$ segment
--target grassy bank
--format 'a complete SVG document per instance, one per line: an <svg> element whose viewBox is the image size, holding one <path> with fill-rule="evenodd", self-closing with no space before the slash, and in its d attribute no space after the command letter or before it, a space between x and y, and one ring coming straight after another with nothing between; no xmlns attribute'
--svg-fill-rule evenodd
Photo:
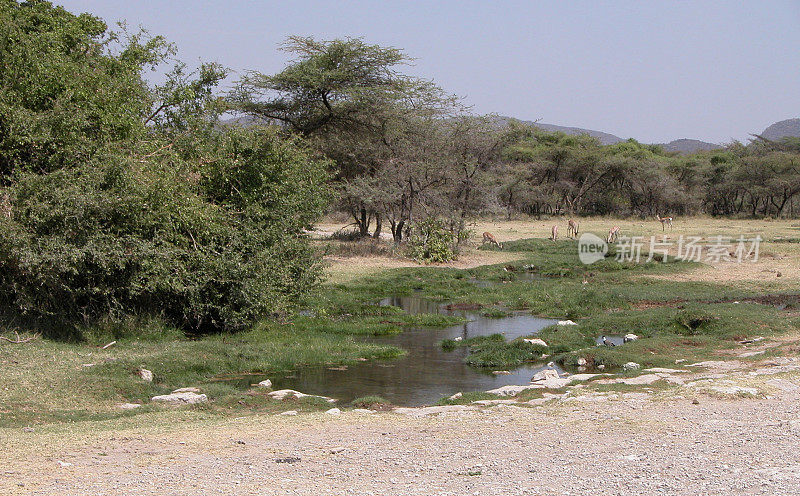
<svg viewBox="0 0 800 496"><path fill-rule="evenodd" d="M365 336L394 334L408 327L453 325L455 319L438 315L408 315L396 308L374 305L386 296L410 295L473 306L486 316L502 317L512 310L579 322L579 326L553 326L537 334L550 345L545 349L523 343L487 339L464 343L473 349L467 360L477 367L508 368L549 355L548 359L573 367L582 356L592 371L602 364L609 370L631 360L646 366L674 365L676 359L703 359L717 356L743 339L757 336L772 337L800 328L800 316L794 300L780 297L782 293L797 293L797 276L786 267L800 263L798 244L783 242L783 233L797 229L788 223L771 223L762 248L763 261L743 267L736 263L711 269L708 265L681 262L624 264L610 258L588 267L577 261L575 240L553 241L535 237L506 242L502 253L487 247L465 252L464 259L491 260L496 253L503 262L471 267L414 267L378 268L365 272L360 259L352 259L349 270L337 259L333 276L319 293L305 302L306 312L278 321L262 321L247 332L191 338L154 320L132 320L124 326L98 326L85 330L83 342L69 343L40 339L24 344L0 343L3 385L0 389L0 426L110 418L142 414L160 407L148 406L129 412L115 407L122 402L146 403L150 397L181 387L197 386L213 400L201 408L211 413L247 410L285 410L287 405L268 400L263 392L240 387L249 375L285 374L300 366L340 366L364 360L390 359L404 353L401 349L364 340ZM759 233L756 222L741 227L741 221L732 221L728 227L713 222L705 228L711 234ZM639 341L612 348L594 346L596 336L637 333ZM328 406L310 399L291 405L293 409L316 409ZM136 376L141 367L155 372L152 384ZM749 278L726 277L744 271ZM104 350L100 347L113 341L117 343ZM642 229L627 234L648 234ZM765 300L764 294L779 295ZM717 277L706 276L713 269Z"/></svg>

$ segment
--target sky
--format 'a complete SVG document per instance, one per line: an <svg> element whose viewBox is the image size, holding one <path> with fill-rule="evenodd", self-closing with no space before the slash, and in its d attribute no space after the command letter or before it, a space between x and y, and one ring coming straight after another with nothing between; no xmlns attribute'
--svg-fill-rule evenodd
<svg viewBox="0 0 800 496"><path fill-rule="evenodd" d="M360 36L370 43L401 48L417 60L405 72L431 80L449 92L460 95L475 113L495 113L525 120L593 129L654 144L687 137L717 143L744 140L778 120L800 117L800 0L732 1L477 1L374 1L160 0L53 0L73 13L90 12L113 24L120 20L164 36L179 47L179 58L193 66L202 61L216 61L240 74L249 69L268 74L279 72L290 58L277 47L289 35L311 36L322 40Z"/></svg>

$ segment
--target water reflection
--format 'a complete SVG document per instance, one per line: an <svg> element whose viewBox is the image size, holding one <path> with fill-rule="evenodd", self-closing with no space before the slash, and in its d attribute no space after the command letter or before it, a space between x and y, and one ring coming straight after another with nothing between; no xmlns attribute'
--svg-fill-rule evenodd
<svg viewBox="0 0 800 496"><path fill-rule="evenodd" d="M463 316L469 320L465 323L442 329L410 329L393 336L369 338L377 342L394 345L406 350L408 354L401 359L360 363L341 370L324 367L309 367L296 370L291 377L270 377L275 389L294 389L309 394L317 394L338 398L343 404L361 396L378 395L399 406L418 406L432 403L460 391L480 391L513 384L527 384L535 373L547 367L543 364L533 364L517 368L507 375L494 375L489 371L469 367L463 362L468 352L464 347L446 353L439 345L443 339L464 338L501 333L509 340L534 333L556 322L555 321L522 314L496 319L484 317L474 313L447 309L444 305L419 297L394 297L382 300L379 305L397 306L411 314L434 313Z"/></svg>

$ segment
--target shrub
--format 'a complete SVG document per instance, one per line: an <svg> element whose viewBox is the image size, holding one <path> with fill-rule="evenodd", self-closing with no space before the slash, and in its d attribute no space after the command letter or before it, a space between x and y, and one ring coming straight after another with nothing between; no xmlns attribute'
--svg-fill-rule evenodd
<svg viewBox="0 0 800 496"><path fill-rule="evenodd" d="M442 222L436 219L430 218L416 223L411 237L408 244L409 256L420 263L443 263L454 259L457 254L454 243L455 237L451 232L447 230Z"/></svg>
<svg viewBox="0 0 800 496"><path fill-rule="evenodd" d="M238 130L219 134L203 151L213 156L200 166L175 152L153 161L130 160L119 156L42 175L21 175L18 181L3 192L10 198L9 216L0 219L0 296L13 308L25 314L52 321L63 329L105 318L130 314L157 314L176 327L195 332L243 329L258 317L286 312L294 302L313 288L320 276L320 261L300 232L325 208L324 165L311 159L306 151L267 132Z"/></svg>

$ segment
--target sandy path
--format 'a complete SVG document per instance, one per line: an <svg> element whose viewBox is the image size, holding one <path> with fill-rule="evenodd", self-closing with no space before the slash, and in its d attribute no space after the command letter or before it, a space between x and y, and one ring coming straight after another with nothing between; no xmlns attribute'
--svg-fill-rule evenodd
<svg viewBox="0 0 800 496"><path fill-rule="evenodd" d="M173 427L162 433L122 432L102 434L78 447L67 447L55 457L73 465L62 468L53 457L32 459L18 465L37 472L38 484L21 487L11 482L21 480L6 472L0 484L0 492L43 495L248 495L385 494L389 495L644 494L800 494L800 392L794 391L769 399L724 400L703 398L698 406L685 399L652 401L643 393L626 394L625 399L595 403L574 402L534 408L498 407L475 411L451 412L417 419L392 413L362 414L348 412L337 418L318 413L296 417L260 416L224 420L213 428L180 430ZM297 463L276 463L277 458L300 457Z"/></svg>

